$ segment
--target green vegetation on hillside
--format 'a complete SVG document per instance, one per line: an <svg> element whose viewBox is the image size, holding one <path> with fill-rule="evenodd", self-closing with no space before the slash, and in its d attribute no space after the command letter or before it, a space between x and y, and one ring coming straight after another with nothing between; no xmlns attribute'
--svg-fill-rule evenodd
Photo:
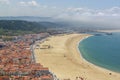
<svg viewBox="0 0 120 80"><path fill-rule="evenodd" d="M32 22L17 20L0 20L0 35L20 35L30 33L42 32L46 30L46 26L39 24L41 23L36 22Z"/></svg>

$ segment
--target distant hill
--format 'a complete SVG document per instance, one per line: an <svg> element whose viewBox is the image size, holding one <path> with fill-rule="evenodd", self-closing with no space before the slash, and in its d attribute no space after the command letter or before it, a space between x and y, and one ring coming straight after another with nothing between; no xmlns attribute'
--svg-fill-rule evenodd
<svg viewBox="0 0 120 80"><path fill-rule="evenodd" d="M27 33L33 33L40 32L44 32L49 29L52 28L60 27L55 23L49 22L31 22L19 20L0 20L0 35L17 35Z"/></svg>
<svg viewBox="0 0 120 80"><path fill-rule="evenodd" d="M39 22L43 21L47 22L50 21L48 22L52 21L50 22L54 21L54 19L50 17L41 17L29 16L14 16L16 17L12 16L9 16L5 17L0 17L0 20L22 20L26 21Z"/></svg>
<svg viewBox="0 0 120 80"><path fill-rule="evenodd" d="M21 20L0 20L0 28L8 30L19 30L28 31L41 30L45 29L45 26L42 25L36 22L20 21Z"/></svg>
<svg viewBox="0 0 120 80"><path fill-rule="evenodd" d="M118 28L116 27L111 26L113 25L109 25L98 23L92 22L76 21L59 20L49 17L42 17L26 16L19 16L17 17L9 16L7 17L0 17L0 35L17 35L29 33L35 33L49 31L49 32L51 31L52 32L56 30L56 31L60 30L59 31L73 32L77 31L75 32L89 32L97 30L103 30L107 29L105 30L112 29L120 29L118 26Z"/></svg>

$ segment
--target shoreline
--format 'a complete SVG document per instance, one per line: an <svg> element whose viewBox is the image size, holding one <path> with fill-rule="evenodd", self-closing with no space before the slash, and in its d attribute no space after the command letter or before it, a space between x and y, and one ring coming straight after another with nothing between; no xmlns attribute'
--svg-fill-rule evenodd
<svg viewBox="0 0 120 80"><path fill-rule="evenodd" d="M92 35L80 34L68 34L70 35L65 34L61 36L58 36L60 35L50 37L46 39L49 39L49 41L46 41L41 44L45 44L44 45L48 44L54 47L51 49L40 50L36 49L37 57L36 56L37 62L43 63L42 64L50 69L50 71L54 72L60 80L68 79L72 80L76 80L75 77L78 76L82 77L86 80L99 80L97 79L104 80L108 80L106 79L113 80L119 80L120 78L120 74L106 69L102 68L99 66L93 64L84 59L79 49L78 48L79 43L83 40L91 36ZM56 41L60 40L59 41L61 42L54 42ZM44 58L45 56L46 58L46 59ZM108 74L112 73L111 74L111 75Z"/></svg>
<svg viewBox="0 0 120 80"><path fill-rule="evenodd" d="M81 52L79 48L79 45L84 40L92 36L88 36L79 41L77 46L78 49L77 49L80 55L84 61L92 65L101 69L103 69L106 70L110 72L110 71L114 73L120 74L120 72L117 72L113 70L112 70L99 66L98 65L94 64L86 60L85 58L83 57ZM92 35L93 36L93 35Z"/></svg>

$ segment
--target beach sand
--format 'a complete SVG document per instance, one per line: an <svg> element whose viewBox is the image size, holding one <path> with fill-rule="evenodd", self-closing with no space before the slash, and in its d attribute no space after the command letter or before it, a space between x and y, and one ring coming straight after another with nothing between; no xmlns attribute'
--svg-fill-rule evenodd
<svg viewBox="0 0 120 80"><path fill-rule="evenodd" d="M109 33L116 32L120 32L119 28L118 30L96 30L99 32L104 32Z"/></svg>
<svg viewBox="0 0 120 80"><path fill-rule="evenodd" d="M88 62L84 59L82 57L78 49L78 45L79 41L80 41L89 36L91 35L85 34L63 34L65 35L60 35L48 37L45 41L39 44L41 48L42 47L48 45L49 45L49 49L43 49L36 48L35 51L35 55L37 63L41 63L43 66L48 67L50 71L54 73L60 80L82 80L80 79L76 79L76 77L81 77L85 79L83 80L120 80L120 73L113 72L99 67L92 64ZM111 76L110 74L111 72Z"/></svg>

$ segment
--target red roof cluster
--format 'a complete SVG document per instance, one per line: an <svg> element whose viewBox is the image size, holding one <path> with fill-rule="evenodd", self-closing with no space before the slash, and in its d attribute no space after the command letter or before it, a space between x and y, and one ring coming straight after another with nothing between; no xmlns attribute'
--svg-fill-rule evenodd
<svg viewBox="0 0 120 80"><path fill-rule="evenodd" d="M33 42L33 39L35 39L39 37L37 36L41 34L35 34L37 35L33 34L35 35L28 35L28 36L26 35L21 37L21 39L17 39L13 41L5 42L6 43L5 47L1 48L0 51L0 80L54 80L53 74L50 72L48 68L43 67L43 65L34 62L32 57L33 57L30 47Z"/></svg>

